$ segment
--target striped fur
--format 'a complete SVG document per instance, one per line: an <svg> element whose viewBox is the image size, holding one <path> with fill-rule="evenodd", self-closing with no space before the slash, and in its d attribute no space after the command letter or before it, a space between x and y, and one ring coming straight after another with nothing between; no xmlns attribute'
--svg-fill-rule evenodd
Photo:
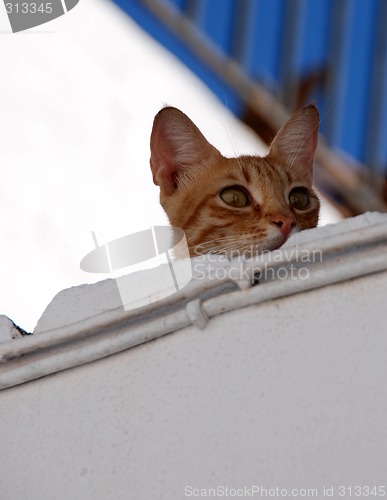
<svg viewBox="0 0 387 500"><path fill-rule="evenodd" d="M317 226L320 203L312 187L313 158L316 146L319 120L317 109L311 105L297 112L281 129L274 140L267 157L243 156L235 158L226 158L206 140L199 130L185 114L175 108L165 107L156 115L151 136L151 167L155 184L160 185L160 201L169 218L171 225L184 229L192 256L204 253L224 253L231 257L242 254L249 256L280 247L293 232ZM248 195L250 203L243 207L228 206L222 199L220 193L225 187L241 186ZM309 198L309 206L303 210L294 209L289 202L289 194L295 188L303 188ZM284 231L285 224L292 230Z"/></svg>

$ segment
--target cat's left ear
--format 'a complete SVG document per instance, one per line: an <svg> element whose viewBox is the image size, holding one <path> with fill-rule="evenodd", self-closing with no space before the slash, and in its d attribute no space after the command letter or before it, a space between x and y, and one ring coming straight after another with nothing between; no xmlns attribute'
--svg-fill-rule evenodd
<svg viewBox="0 0 387 500"><path fill-rule="evenodd" d="M284 124L274 139L271 145L269 154L274 156L285 162L285 166L293 166L302 165L312 176L314 157L318 139L319 115L317 108L313 105L308 105L297 112Z"/></svg>

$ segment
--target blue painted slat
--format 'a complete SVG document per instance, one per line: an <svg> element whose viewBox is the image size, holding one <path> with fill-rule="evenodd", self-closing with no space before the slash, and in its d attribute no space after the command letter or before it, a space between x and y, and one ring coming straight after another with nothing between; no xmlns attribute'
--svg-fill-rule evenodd
<svg viewBox="0 0 387 500"><path fill-rule="evenodd" d="M332 6L332 0L314 0L312 1L306 1L304 7L305 14L304 36L301 49L301 67L304 71L316 68L327 64L328 33L330 19L329 17Z"/></svg>
<svg viewBox="0 0 387 500"><path fill-rule="evenodd" d="M198 25L202 30L222 52L229 54L231 49L231 36L236 5L235 0L196 0L196 15L195 19Z"/></svg>
<svg viewBox="0 0 387 500"><path fill-rule="evenodd" d="M387 175L387 32L386 28L387 24L387 2L384 0L378 0L378 13L376 25L376 31L374 43L372 65L372 86L370 90L369 107L369 125L367 129L367 152L366 161L376 175L375 180L381 175Z"/></svg>
<svg viewBox="0 0 387 500"><path fill-rule="evenodd" d="M344 26L345 34L341 64L337 70L339 79L335 107L337 111L337 120L335 128L335 133L332 138L333 145L341 148L362 162L365 158L365 125L367 121L367 97L370 86L370 67L376 12L377 0L353 0L347 3L347 26Z"/></svg>
<svg viewBox="0 0 387 500"><path fill-rule="evenodd" d="M304 7L304 34L300 49L299 70L301 77L307 77L312 71L320 72L321 76L323 80L320 85L313 90L310 96L309 101L313 100L317 105L320 112L320 132L325 133L325 115L327 112L325 96L325 80L328 76L329 70L328 48L329 40L330 14L333 0L314 0L312 1L306 1Z"/></svg>
<svg viewBox="0 0 387 500"><path fill-rule="evenodd" d="M328 62L327 55L328 28L329 24L330 0L293 0L286 4L284 27L281 48L281 83L285 102L292 108L296 106L300 97L299 92L306 79L311 83L309 79L313 77L313 91L306 96L303 103L314 101L317 103L323 117L323 88L324 72L327 73Z"/></svg>
<svg viewBox="0 0 387 500"><path fill-rule="evenodd" d="M173 4L179 11L183 11L183 10L185 6L185 0L169 0L171 4Z"/></svg>
<svg viewBox="0 0 387 500"><path fill-rule="evenodd" d="M257 16L257 12L258 2L255 0L246 0L243 2L238 4L234 22L231 55L240 65L245 70L246 74L250 74L250 64L252 53L254 40L255 24Z"/></svg>
<svg viewBox="0 0 387 500"><path fill-rule="evenodd" d="M245 43L243 52L240 58L241 65L245 68L246 72L251 75L253 79L262 82L270 88L275 89L278 85L280 71L279 64L279 59L285 0L248 0L246 11Z"/></svg>
<svg viewBox="0 0 387 500"><path fill-rule="evenodd" d="M281 67L280 79L282 90L282 99L290 108L294 108L296 99L297 91L301 76L300 71L301 56L304 33L305 19L305 0L294 0L285 4L285 18L281 44L280 69Z"/></svg>
<svg viewBox="0 0 387 500"><path fill-rule="evenodd" d="M378 135L376 146L375 163L377 174L384 174L387 178L387 42L384 46L384 65L381 80L380 109L381 110L378 128L374 131Z"/></svg>

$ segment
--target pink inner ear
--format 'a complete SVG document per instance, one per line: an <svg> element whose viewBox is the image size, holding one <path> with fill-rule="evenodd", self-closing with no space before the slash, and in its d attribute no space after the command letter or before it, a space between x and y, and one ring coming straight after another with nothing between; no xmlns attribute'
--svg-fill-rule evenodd
<svg viewBox="0 0 387 500"><path fill-rule="evenodd" d="M153 176L153 180L156 185L159 185L163 194L168 195L172 194L177 188L177 178L180 170L193 168L217 151L214 147L210 145L193 122L183 113L175 108L168 107L162 109L155 117L150 141L151 153L150 163Z"/></svg>
<svg viewBox="0 0 387 500"><path fill-rule="evenodd" d="M178 171L178 167L175 161L174 163L175 154L172 145L164 131L161 127L154 126L151 136L151 155L150 164L153 176L153 182L163 188L166 194L171 194L176 188L176 176Z"/></svg>

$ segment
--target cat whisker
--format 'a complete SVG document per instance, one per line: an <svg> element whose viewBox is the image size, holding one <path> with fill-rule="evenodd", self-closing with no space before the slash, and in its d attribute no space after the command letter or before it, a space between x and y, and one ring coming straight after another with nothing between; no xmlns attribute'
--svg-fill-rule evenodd
<svg viewBox="0 0 387 500"><path fill-rule="evenodd" d="M222 121L223 128L232 147L234 154L239 161L239 159L240 154L237 145L232 134L231 135L230 127L227 127L225 123Z"/></svg>
<svg viewBox="0 0 387 500"><path fill-rule="evenodd" d="M258 240L258 234L255 238L253 234L242 240L239 238L234 236L227 238L220 238L209 241L197 246L201 253L228 254L231 258L241 256L251 256L259 253L259 249L256 244Z"/></svg>
<svg viewBox="0 0 387 500"><path fill-rule="evenodd" d="M206 243L217 241L224 241L228 239L238 239L239 237L238 235L238 237L234 235L228 235L224 236L220 236L214 239L210 240L206 240ZM194 235L187 239L187 242L189 242L198 236Z"/></svg>

